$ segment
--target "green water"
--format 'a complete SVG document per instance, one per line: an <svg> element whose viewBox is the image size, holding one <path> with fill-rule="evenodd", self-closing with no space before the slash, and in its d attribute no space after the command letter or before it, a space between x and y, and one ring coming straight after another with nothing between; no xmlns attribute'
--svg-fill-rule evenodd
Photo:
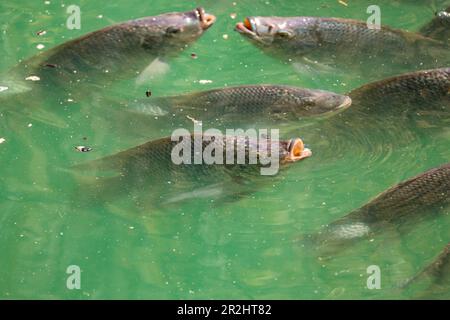
<svg viewBox="0 0 450 320"><path fill-rule="evenodd" d="M331 16L367 19L366 7L378 1L349 0L347 7L335 1L255 0L217 1L101 1L51 2L22 0L0 2L1 72L5 72L20 60L38 53L37 44L44 44L46 49L86 33L123 20L166 12L190 10L201 5L219 19L196 43L170 62L170 71L150 84L136 86L133 81L121 81L102 91L85 89L80 98L69 101L56 90L49 90L43 95L32 92L0 101L0 138L7 139L0 146L0 298L30 298L97 299L126 298L203 299L216 298L295 299L336 299L413 298L422 293L417 290L401 290L400 284L429 264L450 239L448 215L420 221L403 233L387 232L335 255L332 259L318 259L313 249L301 246L297 240L300 235L314 231L365 203L388 187L428 169L450 161L450 131L447 122L430 123L424 120L410 126L382 115L361 124L359 130L346 130L345 125L324 133L324 120L301 123L297 129L283 132L302 136L313 151L314 157L293 165L274 182L237 201L221 205L191 203L164 210L150 209L138 211L131 203L121 200L104 205L82 205L83 199L74 199L73 192L78 187L66 169L72 165L114 153L171 133L173 129L160 119L125 114L116 103L145 97L145 91L150 88L153 95L168 95L231 85L255 83L280 83L345 92L366 81L350 76L309 76L300 74L291 66L266 55L233 31L234 24L248 15L300 15ZM414 31L430 19L437 7L435 2L401 1L380 1L383 24ZM67 30L66 25L66 6L77 3L81 9L81 30ZM366 268L377 264L382 271L381 290L368 290ZM81 290L68 290L66 268L77 264L81 270ZM93 147L93 152L81 153L73 150L78 144ZM35 35L40 30L48 31L44 36ZM212 80L202 85L198 80Z"/></svg>

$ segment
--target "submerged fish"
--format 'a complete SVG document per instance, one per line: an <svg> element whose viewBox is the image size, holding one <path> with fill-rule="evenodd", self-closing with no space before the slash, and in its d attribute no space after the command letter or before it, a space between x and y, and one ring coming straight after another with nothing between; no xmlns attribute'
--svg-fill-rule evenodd
<svg viewBox="0 0 450 320"><path fill-rule="evenodd" d="M87 189L87 193L95 201L114 198L122 194L141 203L150 202L152 206L160 206L192 198L204 198L211 199L230 196L242 193L250 192L255 189L255 180L264 179L261 175L263 167L267 169L276 163L281 167L311 156L311 151L305 148L301 139L281 140L273 140L269 137L257 138L240 139L235 136L225 136L215 139L211 136L197 134L189 135L181 142L170 137L159 139L99 160L76 166L77 171L90 173L95 169L96 176ZM221 157L222 163L209 160L204 156L208 149L215 157ZM261 141L267 143L268 150L267 154L263 154L259 148ZM174 154L184 156L185 163L174 159ZM189 143L184 151L180 151L181 143ZM195 160L199 155L201 160ZM252 165L251 159L256 160ZM268 164L267 160L273 161Z"/></svg>
<svg viewBox="0 0 450 320"><path fill-rule="evenodd" d="M415 113L421 110L450 111L450 68L435 69L413 72L367 84L348 93L354 103L352 109L369 113L389 113L393 114L411 113Z"/></svg>
<svg viewBox="0 0 450 320"><path fill-rule="evenodd" d="M345 244L372 235L379 230L384 225L400 225L402 221L409 220L416 216L425 216L431 213L438 212L443 209L448 207L450 203L450 163L428 171L395 186L389 189L378 196L367 204L338 220L331 223L323 230L309 237L314 243L328 246Z"/></svg>
<svg viewBox="0 0 450 320"><path fill-rule="evenodd" d="M414 277L407 282L406 286L408 287L412 286L416 287L419 286L423 287L419 295L422 298L443 298L448 299L450 295L450 243L448 243L441 253L437 256L433 262L426 267Z"/></svg>
<svg viewBox="0 0 450 320"><path fill-rule="evenodd" d="M450 38L450 6L447 9L437 12L435 18L427 24L421 28L419 32L423 35L428 37L448 43Z"/></svg>
<svg viewBox="0 0 450 320"><path fill-rule="evenodd" d="M353 75L357 74L366 78L390 75L403 71L408 71L426 68L433 68L446 66L450 59L447 47L440 42L417 34L382 26L378 29L369 27L365 22L355 20L336 18L308 17L247 17L244 22L236 24L236 30L252 42L267 52L280 56L295 62L310 64L315 68L324 65L331 67L331 70L338 68L344 71L351 71Z"/></svg>
<svg viewBox="0 0 450 320"><path fill-rule="evenodd" d="M130 110L157 115L166 114L181 116L187 116L204 121L227 121L237 122L241 121L253 123L259 121L290 121L305 117L334 114L347 108L351 105L351 99L347 96L321 90L307 89L282 85L246 85L198 92L176 96L155 98L141 100Z"/></svg>
<svg viewBox="0 0 450 320"><path fill-rule="evenodd" d="M216 17L205 13L203 7L192 11L177 13L169 13L132 20L110 26L87 34L83 36L57 46L23 62L10 72L22 79L32 76L40 80L35 82L40 84L57 79L68 84L86 81L109 81L137 76L154 59L178 54L188 45L200 37L204 31L214 23Z"/></svg>

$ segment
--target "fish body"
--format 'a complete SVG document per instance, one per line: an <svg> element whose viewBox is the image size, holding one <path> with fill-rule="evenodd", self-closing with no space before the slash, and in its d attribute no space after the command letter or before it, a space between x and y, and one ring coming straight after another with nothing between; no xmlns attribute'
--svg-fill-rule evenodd
<svg viewBox="0 0 450 320"><path fill-rule="evenodd" d="M422 110L450 111L450 68L435 69L420 71L405 74L378 81L364 85L348 93L353 102L352 109L369 113L380 113L401 114L406 112L413 113Z"/></svg>
<svg viewBox="0 0 450 320"><path fill-rule="evenodd" d="M432 169L390 188L362 207L331 223L323 230L311 237L318 243L326 245L342 244L350 242L354 240L369 236L379 230L380 226L389 225L400 225L405 221L409 221L413 218L419 216L425 216L437 212L448 207L450 203L450 163L440 167Z"/></svg>
<svg viewBox="0 0 450 320"><path fill-rule="evenodd" d="M151 198L154 204L172 203L179 199L184 200L189 197L202 195L210 196L215 193L236 192L240 186L244 186L248 189L253 189L253 182L256 177L261 176L261 168L269 165L260 158L278 160L281 167L305 158L311 155L310 150L305 148L301 139L281 140L273 140L267 137L261 139L267 143L268 152L265 157L259 148L258 140L250 137L246 140L241 140L234 136L223 136L216 139L211 136L195 134L184 137L183 143L189 144L182 152L178 149L181 145L179 140L168 137L152 141L134 148L88 163L74 167L79 172L95 172L96 176L95 181L91 185L89 193L94 194L100 198L123 194L133 197L140 192L145 194L145 197ZM213 154L220 156L222 163L208 162L205 157L206 150L210 150L214 149ZM174 151L177 156L181 154L186 157L184 163L174 159ZM228 148L233 152L233 157L227 160ZM271 152L275 144L279 150L277 154ZM210 186L212 192L204 192ZM256 163L251 163L251 159L257 159ZM202 156L199 160L195 160L198 155Z"/></svg>
<svg viewBox="0 0 450 320"><path fill-rule="evenodd" d="M442 251L433 261L415 276L412 279L408 280L404 287L413 287L417 288L422 287L417 296L423 299L432 298L441 298L448 299L450 296L450 243L445 247Z"/></svg>
<svg viewBox="0 0 450 320"><path fill-rule="evenodd" d="M357 73L366 78L391 75L403 71L410 71L418 69L444 67L450 60L447 47L439 41L406 31L393 29L386 26L380 26L380 28L369 28L366 22L348 19L316 17L248 17L244 22L236 24L236 30L263 50L291 61L309 61L319 64L323 64L346 72L351 71L353 75Z"/></svg>
<svg viewBox="0 0 450 320"><path fill-rule="evenodd" d="M138 75L152 60L161 57L176 55L188 45L200 37L215 21L215 17L206 13L201 8L191 11L179 13L169 13L128 21L103 28L57 46L49 50L22 62L10 72L23 79L31 75L40 79L37 83L41 84L52 80L54 85L56 79L67 84L86 81L99 81L103 82L133 77Z"/></svg>
<svg viewBox="0 0 450 320"><path fill-rule="evenodd" d="M332 114L347 109L351 104L351 99L347 96L321 90L307 89L282 85L246 85L198 92L176 96L145 99L138 102L132 110L145 113L155 113L175 115L184 117L188 116L198 120L207 121L215 120L236 122L243 121L252 123L256 121L294 121L300 118Z"/></svg>

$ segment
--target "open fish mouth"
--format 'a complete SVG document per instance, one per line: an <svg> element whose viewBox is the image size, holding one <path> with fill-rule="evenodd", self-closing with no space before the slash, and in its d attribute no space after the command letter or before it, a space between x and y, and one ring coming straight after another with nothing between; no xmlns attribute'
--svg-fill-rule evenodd
<svg viewBox="0 0 450 320"><path fill-rule="evenodd" d="M255 18L248 17L244 19L244 22L241 22L237 23L235 29L239 32L243 34L255 36L257 35L256 30Z"/></svg>
<svg viewBox="0 0 450 320"><path fill-rule="evenodd" d="M204 8L200 7L196 9L197 16L200 22L200 25L203 30L205 30L212 26L216 20L216 17L213 15L206 13L205 12Z"/></svg>
<svg viewBox="0 0 450 320"><path fill-rule="evenodd" d="M298 138L294 139L291 139L288 144L287 149L289 154L285 157L284 161L289 162L295 162L303 159L312 156L312 153L310 149L304 147L304 143L303 143L302 139Z"/></svg>
<svg viewBox="0 0 450 320"><path fill-rule="evenodd" d="M348 96L347 95L344 99L343 103L338 106L337 109L346 109L351 106L352 102L352 99Z"/></svg>

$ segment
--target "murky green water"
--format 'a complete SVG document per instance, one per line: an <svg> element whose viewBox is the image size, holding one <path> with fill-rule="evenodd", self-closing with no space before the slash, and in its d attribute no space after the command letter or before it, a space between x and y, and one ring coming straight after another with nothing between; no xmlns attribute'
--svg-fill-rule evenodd
<svg viewBox="0 0 450 320"><path fill-rule="evenodd" d="M239 200L220 205L191 202L166 209L137 210L131 201L120 200L102 204L83 205L83 198L73 198L78 185L66 169L72 165L114 153L171 133L173 128L160 119L125 114L118 103L144 97L148 88L157 96L168 95L231 85L258 83L286 84L325 89L343 93L363 83L365 79L339 74L313 77L297 73L291 66L266 55L233 31L234 24L248 15L305 15L347 17L365 20L367 6L377 1L350 0L347 7L335 1L253 0L187 2L160 0L147 2L139 0L62 2L53 0L45 1L4 1L0 3L1 71L5 72L20 60L38 53L37 45L42 44L47 48L116 22L164 12L189 10L201 5L218 17L217 22L202 38L178 57L170 60L170 71L148 84L136 86L134 81L121 81L103 90L88 87L70 97L56 90L47 90L44 94L31 92L0 101L0 138L6 139L0 146L0 298L45 298L89 299L132 298L203 299L207 298L334 299L412 298L422 294L417 290L402 290L399 285L427 265L450 240L448 215L443 215L415 223L405 232L387 232L325 260L318 259L312 248L303 247L296 241L301 234L314 231L365 203L385 189L409 177L449 161L450 130L446 120L431 123L426 119L412 124L380 115L346 130L346 125L324 129L327 119L301 122L298 128L281 131L288 139L293 135L302 136L314 153L313 158L294 164L274 181ZM383 24L414 31L429 20L437 6L434 1L380 1ZM67 30L66 6L77 3L81 9L81 30ZM369 290L366 285L368 265L379 265L382 275L381 290ZM69 290L66 286L68 265L77 265L82 269L80 290ZM93 152L81 153L73 150L78 144L93 147ZM41 30L47 31L46 35L36 35ZM212 80L202 85L198 80Z"/></svg>

